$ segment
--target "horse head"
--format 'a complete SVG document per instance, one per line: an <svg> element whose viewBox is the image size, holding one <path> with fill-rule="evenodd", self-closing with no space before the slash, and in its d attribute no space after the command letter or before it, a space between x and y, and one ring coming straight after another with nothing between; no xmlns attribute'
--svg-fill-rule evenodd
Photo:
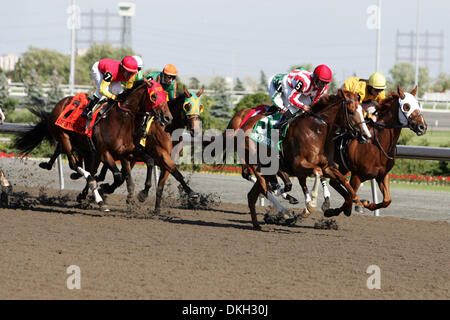
<svg viewBox="0 0 450 320"><path fill-rule="evenodd" d="M203 111L203 106L200 102L200 97L205 89L201 88L197 93L190 93L184 86L185 99L183 105L183 110L186 117L188 128L192 137L194 136L195 132L199 132L200 128L200 115Z"/></svg>
<svg viewBox="0 0 450 320"><path fill-rule="evenodd" d="M338 94L343 100L343 106L345 118L344 122L346 126L357 138L359 143L368 143L372 136L368 128L364 119L362 107L360 103L357 95L351 92L343 90L338 90Z"/></svg>
<svg viewBox="0 0 450 320"><path fill-rule="evenodd" d="M147 87L148 99L146 105L146 110L151 112L155 117L156 121L162 126L167 126L172 122L173 118L168 105L166 93L162 87L159 83L153 80L148 80L144 78L144 82L146 83Z"/></svg>
<svg viewBox="0 0 450 320"><path fill-rule="evenodd" d="M422 114L422 107L421 105L415 96L417 92L417 86L410 93L401 91L403 90L398 86L397 88L397 92L399 96L398 103L399 103L398 114L398 119L401 124L406 127L407 126L419 136L424 135L427 129L427 124Z"/></svg>

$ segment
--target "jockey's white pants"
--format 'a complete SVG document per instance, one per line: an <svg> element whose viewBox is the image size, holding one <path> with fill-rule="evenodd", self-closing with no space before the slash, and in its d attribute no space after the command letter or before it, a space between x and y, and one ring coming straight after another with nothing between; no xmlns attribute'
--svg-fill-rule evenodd
<svg viewBox="0 0 450 320"><path fill-rule="evenodd" d="M103 81L103 74L99 71L98 66L99 62L94 63L94 64L91 69L91 76L97 88L95 93L94 94L95 97L100 98L104 96L99 92L101 82ZM117 95L123 92L124 90L120 81L114 81L109 85L108 89L112 94Z"/></svg>
<svg viewBox="0 0 450 320"><path fill-rule="evenodd" d="M283 77L282 82L282 91L280 92L278 91L273 82L274 74L269 80L267 85L268 91L273 103L282 110L286 111L287 109L293 114L297 113L301 109L294 105L289 102L289 98L291 91L296 89L290 88L287 81L288 77L287 75ZM309 105L312 103L311 97L302 94L299 99L302 104Z"/></svg>

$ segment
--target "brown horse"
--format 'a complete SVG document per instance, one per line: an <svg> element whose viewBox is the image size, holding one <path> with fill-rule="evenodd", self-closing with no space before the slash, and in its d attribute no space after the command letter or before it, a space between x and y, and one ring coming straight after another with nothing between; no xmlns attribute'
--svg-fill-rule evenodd
<svg viewBox="0 0 450 320"><path fill-rule="evenodd" d="M39 109L32 111L40 117L41 121L28 131L18 135L14 144L15 148L27 155L45 139L52 141L55 140L59 143L51 160L57 159L55 155L62 150L67 154L70 168L87 179L87 184L82 193L87 193L88 186L93 193L96 201L104 211L110 211L105 205L97 189L97 184L93 176L97 169L99 161L104 162L113 173L114 179L113 186L122 184L124 178L129 179L131 170L130 163L134 156L135 148L135 129L149 108L161 125L170 124L172 118L161 85L154 81L144 80L135 83L133 89L125 91L118 97L118 101L108 104L104 113L93 128L92 140L93 146L89 142L86 135L63 129L55 124L59 116L71 101L73 97L67 97L58 102L50 114ZM123 175L116 165L115 160L121 160ZM81 168L82 159L85 164L85 169ZM78 160L75 156L75 152L81 156Z"/></svg>
<svg viewBox="0 0 450 320"><path fill-rule="evenodd" d="M370 134L363 120L362 109L355 94L340 90L337 95L323 96L313 107L314 116L298 117L294 119L287 130L286 137L282 143L282 149L284 170L297 176L303 189L306 185L306 176L315 175L315 186L308 214L314 211L317 205L317 195L318 181L324 174L332 179L338 180L348 192L346 195L344 204L339 208L330 210L338 212L351 209L352 202L359 202L358 198L350 185L343 175L338 171L333 162L333 134L340 127L344 127L359 133L360 138L364 140L370 138ZM240 159L248 165L258 180L248 194L248 202L253 225L256 230L260 228L256 215L255 205L260 193L276 204L276 201L267 187L266 181L260 171L261 167L259 159L254 163L248 162L253 156L253 160L258 149L255 142L249 138L249 134L258 120L262 118L262 115L251 118L242 126L242 130L246 133L244 141L245 159ZM289 221L294 219L282 206L276 206Z"/></svg>
<svg viewBox="0 0 450 320"><path fill-rule="evenodd" d="M375 179L383 195L383 202L376 204L366 200L362 201L363 206L371 211L388 207L392 200L390 194L390 184L389 173L395 162L395 155L396 145L402 129L408 127L419 136L424 135L427 129L427 124L422 114L422 108L415 97L417 91L417 87L410 93L404 93L399 86L396 93L392 92L377 108L378 118L378 122L370 124L372 135L369 144L360 144L355 140L349 141L345 157L339 146L343 143L336 144L335 162L339 164L339 169L342 174L351 173L350 184L356 193L359 188L361 183L365 181ZM343 197L346 192L343 188L331 180L329 184L338 191Z"/></svg>
<svg viewBox="0 0 450 320"><path fill-rule="evenodd" d="M159 212L163 189L169 173L173 175L180 183L187 194L193 197L198 196L190 188L185 181L182 175L176 167L174 160L172 156L176 156L179 152L173 152L174 148L171 135L175 130L187 128L193 137L200 129L200 114L203 110L203 106L200 103L200 97L205 90L201 89L196 93L191 93L184 87L184 93L180 95L175 99L168 101L170 111L173 117L172 122L164 128L156 123L152 123L146 138L144 152L139 154L130 165L133 167L136 161L142 160L146 163L147 171L145 186L143 190L138 194L139 201L143 202L147 199L149 190L151 187L152 169L155 164L161 168L161 171L156 192L155 213ZM96 181L103 181L108 168L104 165ZM131 188L128 184L128 191L133 192L135 187ZM177 145L181 148L182 140L180 139ZM114 191L111 187L108 192ZM127 180L127 183L133 182ZM104 189L104 184L101 188Z"/></svg>
<svg viewBox="0 0 450 320"><path fill-rule="evenodd" d="M277 180L272 177L264 177L271 180L268 182L271 191L275 192L275 194L280 195L291 204L297 204L298 200L294 197L287 193L292 189L292 183L290 179L288 174L281 170L279 170L277 174L283 181L284 185L283 189L279 184ZM250 112L254 111L256 115L259 113L266 116L270 115L277 111L271 107L267 106L259 106L256 108L246 108L239 111L231 118L226 129L235 131L239 129L244 120L249 116ZM249 181L255 183L257 178L253 177L249 168L247 164L242 164L241 169L241 174L243 178Z"/></svg>

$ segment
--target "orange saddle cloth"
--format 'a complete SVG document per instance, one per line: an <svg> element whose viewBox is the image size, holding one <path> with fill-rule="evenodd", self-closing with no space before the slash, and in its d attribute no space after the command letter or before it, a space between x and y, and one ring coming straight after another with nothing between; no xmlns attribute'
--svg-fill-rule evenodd
<svg viewBox="0 0 450 320"><path fill-rule="evenodd" d="M89 102L88 97L86 93L78 93L73 97L71 101L64 109L56 121L55 124L66 130L73 131L80 134L85 134L91 138L92 136L92 129L95 122L97 116L103 105L98 108L93 113L89 128L86 129L86 119L81 116L82 113Z"/></svg>

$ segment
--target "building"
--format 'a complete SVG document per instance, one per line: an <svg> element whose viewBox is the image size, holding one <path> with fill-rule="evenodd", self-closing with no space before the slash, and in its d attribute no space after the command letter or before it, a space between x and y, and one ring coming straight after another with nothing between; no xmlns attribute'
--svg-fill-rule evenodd
<svg viewBox="0 0 450 320"><path fill-rule="evenodd" d="M15 66L19 59L16 55L12 54L7 54L9 55L0 56L0 69L7 72L7 71L11 71L14 70Z"/></svg>

